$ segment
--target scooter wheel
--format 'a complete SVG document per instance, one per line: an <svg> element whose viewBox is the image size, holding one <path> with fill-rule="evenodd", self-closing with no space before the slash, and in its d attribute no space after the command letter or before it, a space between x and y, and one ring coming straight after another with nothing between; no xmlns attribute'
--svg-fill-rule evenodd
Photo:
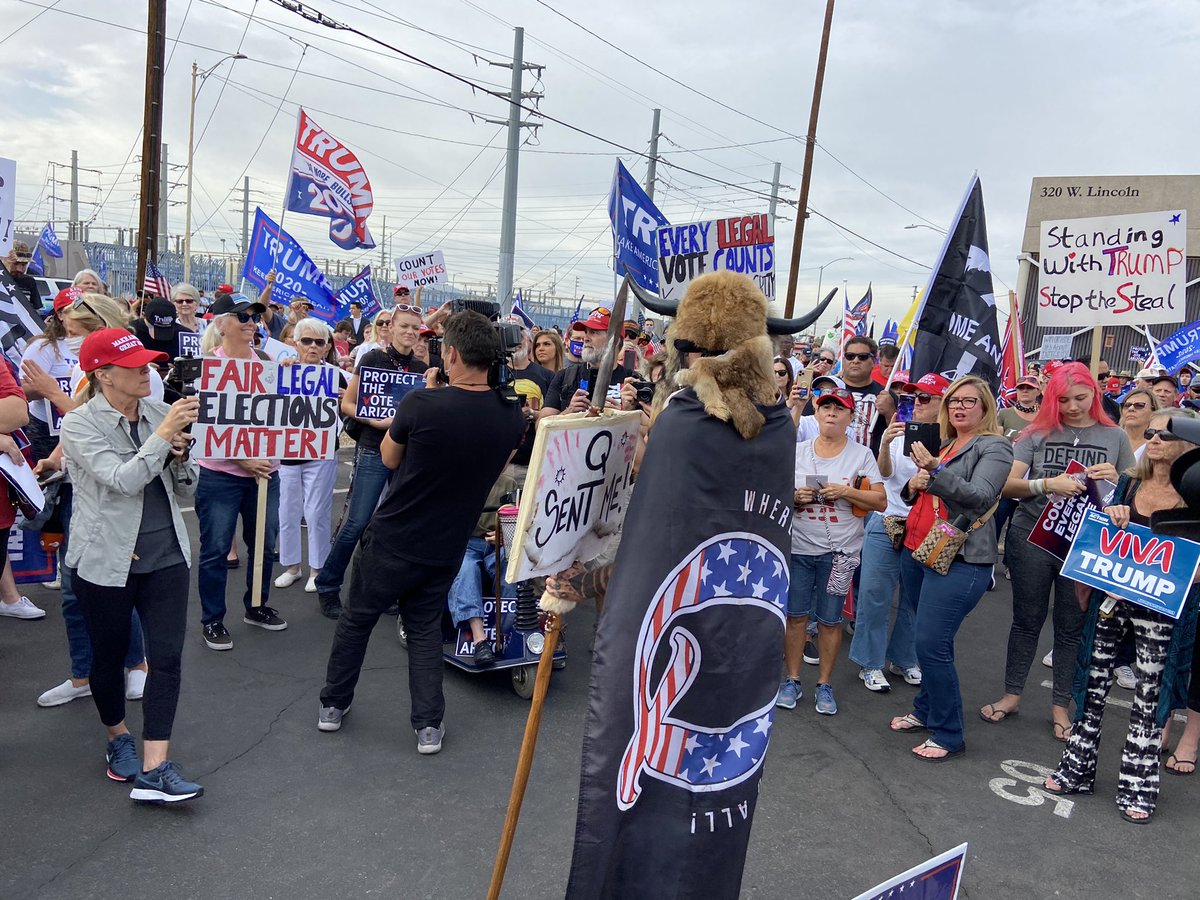
<svg viewBox="0 0 1200 900"><path fill-rule="evenodd" d="M400 645L406 649L408 646L406 631L402 617L397 616L397 635Z"/></svg>
<svg viewBox="0 0 1200 900"><path fill-rule="evenodd" d="M514 667L511 671L511 682L514 692L523 699L532 699L536 677L537 666L533 665Z"/></svg>

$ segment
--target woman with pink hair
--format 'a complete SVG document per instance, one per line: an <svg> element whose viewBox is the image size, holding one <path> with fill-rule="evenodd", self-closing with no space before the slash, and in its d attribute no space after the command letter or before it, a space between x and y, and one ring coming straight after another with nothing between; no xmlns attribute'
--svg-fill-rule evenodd
<svg viewBox="0 0 1200 900"><path fill-rule="evenodd" d="M1017 714L1048 610L1053 608L1053 684L1051 709L1055 739L1066 742L1071 732L1070 704L1077 649L1084 617L1073 581L1060 575L1061 561L1049 552L1029 542L1029 535L1050 500L1078 495L1086 489L1082 482L1064 474L1070 460L1086 466L1088 478L1114 481L1135 462L1127 434L1104 413L1100 389L1085 365L1073 361L1056 369L1046 385L1039 413L1014 442L1014 463L1002 495L1019 501L1006 537L1013 591L1013 621L1008 639L1004 696L979 710L982 720L995 724Z"/></svg>

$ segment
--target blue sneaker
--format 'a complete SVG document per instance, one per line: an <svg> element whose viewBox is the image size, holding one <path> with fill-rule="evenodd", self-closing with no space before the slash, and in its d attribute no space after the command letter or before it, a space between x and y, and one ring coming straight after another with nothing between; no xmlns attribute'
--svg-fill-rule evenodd
<svg viewBox="0 0 1200 900"><path fill-rule="evenodd" d="M138 758L134 739L131 734L125 733L108 742L106 750L107 772L107 778L119 782L131 782L141 771L141 764Z"/></svg>
<svg viewBox="0 0 1200 900"><path fill-rule="evenodd" d="M799 682L789 677L782 681L777 695L776 706L786 709L792 709L796 707L798 700L802 697L803 693L802 688Z"/></svg>
<svg viewBox="0 0 1200 900"><path fill-rule="evenodd" d="M186 801L203 795L203 788L198 784L187 781L173 761L168 760L149 772L141 772L137 775L130 797L136 801L160 804Z"/></svg>
<svg viewBox="0 0 1200 900"><path fill-rule="evenodd" d="M816 698L815 707L818 714L831 715L837 714L837 706L834 696L832 686L828 684L818 684L816 688Z"/></svg>

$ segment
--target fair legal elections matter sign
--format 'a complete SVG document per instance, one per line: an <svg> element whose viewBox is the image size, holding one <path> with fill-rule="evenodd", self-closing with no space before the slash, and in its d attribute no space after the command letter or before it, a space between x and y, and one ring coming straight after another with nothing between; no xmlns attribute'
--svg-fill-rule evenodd
<svg viewBox="0 0 1200 900"><path fill-rule="evenodd" d="M582 413L555 416L539 421L519 514L506 577L509 583L560 572L576 560L587 562L599 554L609 537L621 529L642 413L605 411L595 418Z"/></svg>
<svg viewBox="0 0 1200 900"><path fill-rule="evenodd" d="M1185 305L1187 212L1182 209L1151 212L1041 221L1037 321L1039 327L1085 327L1182 323L1186 318Z"/></svg>
<svg viewBox="0 0 1200 900"><path fill-rule="evenodd" d="M199 416L191 431L195 439L194 453L199 457L214 459L269 459L314 460L335 458L340 427L338 408L339 369L332 366L294 364L285 366L271 361L216 358L204 358L198 386Z"/></svg>

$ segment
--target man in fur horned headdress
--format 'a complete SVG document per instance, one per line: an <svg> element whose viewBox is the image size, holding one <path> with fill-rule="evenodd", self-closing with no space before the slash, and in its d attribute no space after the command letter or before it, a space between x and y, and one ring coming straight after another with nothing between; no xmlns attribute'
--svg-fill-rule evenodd
<svg viewBox="0 0 1200 900"><path fill-rule="evenodd" d="M793 333L812 325L833 296L801 319L780 322L767 317L767 300L747 276L717 271L694 280L677 307L635 290L644 307L675 318L667 334L668 365L653 408L653 431L625 519L622 540L613 565L587 572L577 565L549 580L543 605L562 613L581 599L607 597L596 638L569 898L736 898L739 890L764 757L772 725L785 626L796 431L774 383L770 334Z"/></svg>

